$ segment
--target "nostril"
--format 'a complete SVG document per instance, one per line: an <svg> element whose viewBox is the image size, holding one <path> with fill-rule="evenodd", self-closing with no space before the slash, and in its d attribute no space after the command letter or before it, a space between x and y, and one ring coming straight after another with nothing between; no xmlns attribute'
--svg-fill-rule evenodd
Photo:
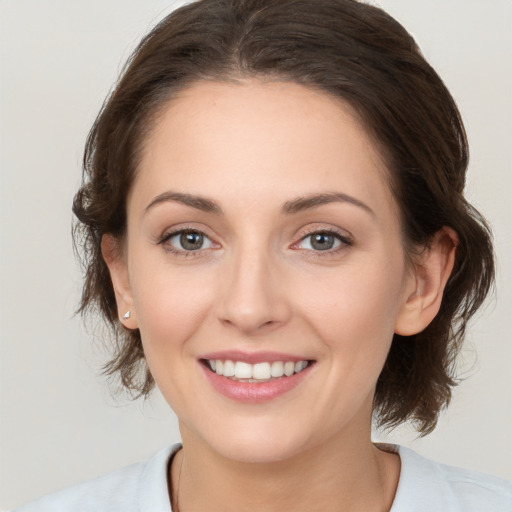
<svg viewBox="0 0 512 512"><path fill-rule="evenodd" d="M233 314L220 319L223 324L228 327L237 329L247 334L266 332L279 325L281 322L277 320L264 318L264 316L270 316L255 313L251 314L247 313L243 314Z"/></svg>

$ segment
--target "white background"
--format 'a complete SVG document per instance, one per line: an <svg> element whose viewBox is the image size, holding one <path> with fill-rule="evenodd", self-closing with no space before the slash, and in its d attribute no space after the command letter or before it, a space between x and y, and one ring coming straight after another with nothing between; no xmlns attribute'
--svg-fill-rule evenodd
<svg viewBox="0 0 512 512"><path fill-rule="evenodd" d="M0 0L0 264L0 508L12 507L59 488L149 457L154 451L179 439L175 418L157 393L148 403L112 399L107 385L98 373L105 356L97 338L89 334L72 312L77 307L81 277L71 249L71 200L80 180L80 162L85 137L125 58L146 30L179 3L159 0L94 0L84 1L47 0ZM459 103L468 131L472 152L467 195L488 218L494 228L499 259L497 297L472 325L461 368L468 379L456 392L451 408L443 417L437 430L428 438L417 441L409 430L401 429L390 436L432 458L512 478L512 330L509 323L512 312L512 168L510 155L512 148L512 1L502 0L380 0L381 4L410 30Z"/></svg>

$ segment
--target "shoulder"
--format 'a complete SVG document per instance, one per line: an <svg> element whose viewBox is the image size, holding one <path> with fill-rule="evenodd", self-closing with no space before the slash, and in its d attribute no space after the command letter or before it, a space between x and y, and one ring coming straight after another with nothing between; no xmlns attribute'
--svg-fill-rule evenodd
<svg viewBox="0 0 512 512"><path fill-rule="evenodd" d="M180 446L176 445L172 447L163 449L147 462L135 464L86 482L81 483L48 495L20 508L12 512L78 512L92 511L97 512L133 512L137 511L160 512L171 512L168 493L167 480L167 469L168 461Z"/></svg>
<svg viewBox="0 0 512 512"><path fill-rule="evenodd" d="M394 506L390 512L419 512L437 510L445 512L512 512L512 483L500 478L442 464L427 459L404 447L397 447L402 463L402 468Z"/></svg>

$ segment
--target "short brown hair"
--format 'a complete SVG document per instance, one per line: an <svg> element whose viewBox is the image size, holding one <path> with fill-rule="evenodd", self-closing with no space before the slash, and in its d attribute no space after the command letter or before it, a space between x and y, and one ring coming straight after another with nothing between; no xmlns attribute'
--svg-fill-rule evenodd
<svg viewBox="0 0 512 512"><path fill-rule="evenodd" d="M111 278L101 253L101 237L108 232L122 240L126 227L126 198L137 169L141 147L159 109L179 91L200 80L233 80L249 77L292 81L341 98L354 108L386 159L391 187L401 211L406 253L414 246L427 246L435 233L446 225L455 230L459 239L454 270L448 281L439 313L423 332L407 337L396 335L376 387L374 409L380 426L394 426L411 419L423 435L434 429L440 410L448 404L455 381L453 363L462 341L468 320L481 305L494 281L494 256L489 228L478 212L462 196L468 160L467 139L456 104L437 73L426 62L412 37L397 21L380 9L354 0L198 0L173 12L144 38L131 57L122 76L94 123L85 147L83 183L74 200L73 210L80 221L75 225L75 244L81 250L86 273L80 311L98 310L109 323L117 340L114 358L104 367L107 374L119 374L124 386L140 395L148 394L154 383L146 364L139 331L125 330L119 320Z"/></svg>

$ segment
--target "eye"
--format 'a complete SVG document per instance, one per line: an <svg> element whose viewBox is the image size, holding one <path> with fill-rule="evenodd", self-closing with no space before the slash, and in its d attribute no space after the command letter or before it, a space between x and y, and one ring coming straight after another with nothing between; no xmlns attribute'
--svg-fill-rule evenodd
<svg viewBox="0 0 512 512"><path fill-rule="evenodd" d="M330 231L319 231L317 232L311 233L301 239L299 243L296 245L298 248L315 251L330 251L335 250L344 245L352 245L349 239L337 233Z"/></svg>
<svg viewBox="0 0 512 512"><path fill-rule="evenodd" d="M175 251L184 251L188 252L197 251L210 248L212 247L212 241L203 233L196 230L187 229L185 230L181 230L167 235L162 239L161 243L171 246Z"/></svg>

